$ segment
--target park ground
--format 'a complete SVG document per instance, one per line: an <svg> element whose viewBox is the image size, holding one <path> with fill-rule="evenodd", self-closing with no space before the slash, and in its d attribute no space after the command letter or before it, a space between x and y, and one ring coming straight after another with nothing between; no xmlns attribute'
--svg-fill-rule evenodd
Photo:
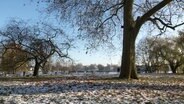
<svg viewBox="0 0 184 104"><path fill-rule="evenodd" d="M48 76L50 77L18 78L0 78L0 104L184 104L184 75L160 74L149 74L147 75L140 75L140 80L121 80L116 78L104 76L90 76L76 77L72 76L58 77L54 77Z"/></svg>

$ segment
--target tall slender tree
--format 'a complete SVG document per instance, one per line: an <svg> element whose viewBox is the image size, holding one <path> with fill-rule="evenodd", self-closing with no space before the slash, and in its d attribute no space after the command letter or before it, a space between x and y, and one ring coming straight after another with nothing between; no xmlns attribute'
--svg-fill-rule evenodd
<svg viewBox="0 0 184 104"><path fill-rule="evenodd" d="M53 12L59 14L61 19L67 20L74 21L73 23L78 25L80 30L84 33L80 35L83 39L87 37L89 43L91 47L97 46L103 43L109 42L114 36L113 32L115 27L119 26L119 28L123 28L122 37L123 35L123 47L122 54L120 78L132 79L136 79L138 78L135 65L135 42L140 30L143 25L149 21L156 27L162 32L166 31L167 28L173 29L184 24L183 19L183 14L182 14L184 6L184 1L182 0L125 0L50 0L46 1L49 5L48 9L50 12L55 11Z"/></svg>

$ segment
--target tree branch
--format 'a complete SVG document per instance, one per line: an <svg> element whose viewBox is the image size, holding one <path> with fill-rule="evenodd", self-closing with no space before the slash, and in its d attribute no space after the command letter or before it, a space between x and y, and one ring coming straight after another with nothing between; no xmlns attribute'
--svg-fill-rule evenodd
<svg viewBox="0 0 184 104"><path fill-rule="evenodd" d="M117 16L117 19L118 17L118 21L119 19L118 15L117 15L118 13L118 11L125 5L119 5L121 6L117 5L120 7L116 8L116 9L115 13L114 13L104 20L98 27L102 27L103 24L114 17L115 16ZM125 3L121 3L119 4L123 4ZM115 6L117 6L116 4ZM114 7L113 5L112 7ZM108 10L108 9L107 8L107 10Z"/></svg>
<svg viewBox="0 0 184 104"><path fill-rule="evenodd" d="M110 7L103 11L104 12L108 11L118 6L123 6L124 4L124 0L121 0L123 1L115 5L110 6Z"/></svg>
<svg viewBox="0 0 184 104"><path fill-rule="evenodd" d="M168 4L174 0L162 0L162 2L161 2L155 6L142 16L141 16L139 20L140 24L142 24L147 21L150 17L151 16L161 9Z"/></svg>
<svg viewBox="0 0 184 104"><path fill-rule="evenodd" d="M184 25L184 22L182 22L182 23L172 26L171 23L166 23L162 20L161 19L156 17L155 18L149 18L148 20L150 20L152 23L155 24L159 30L165 30L166 28L169 28L175 30L175 28L181 26L181 25ZM158 22L161 23L163 25L162 27L159 26ZM157 21L159 21L157 22Z"/></svg>

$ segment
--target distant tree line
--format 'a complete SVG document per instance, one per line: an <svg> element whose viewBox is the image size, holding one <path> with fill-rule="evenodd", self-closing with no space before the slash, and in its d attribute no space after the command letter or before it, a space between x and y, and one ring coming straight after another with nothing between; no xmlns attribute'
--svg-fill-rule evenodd
<svg viewBox="0 0 184 104"><path fill-rule="evenodd" d="M104 72L117 71L117 70L119 66L118 65L114 65L106 64L108 65L96 64L84 65L80 64L76 64L75 66L74 64L74 69L77 71L93 71Z"/></svg>
<svg viewBox="0 0 184 104"><path fill-rule="evenodd" d="M80 63L74 64L69 63L71 62L55 61L57 62L52 63L54 62L47 63L47 66L46 64L44 70L42 70L44 74L49 74L49 72L69 72L67 73L74 72L118 72L119 65L118 67L118 65L114 65L106 64L108 65L96 64L84 65Z"/></svg>

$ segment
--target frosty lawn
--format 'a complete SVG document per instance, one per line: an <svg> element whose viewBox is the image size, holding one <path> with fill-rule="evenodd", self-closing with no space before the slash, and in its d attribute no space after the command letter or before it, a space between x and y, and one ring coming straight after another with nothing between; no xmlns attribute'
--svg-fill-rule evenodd
<svg viewBox="0 0 184 104"><path fill-rule="evenodd" d="M171 103L170 104L176 103L180 104L184 103L184 75L165 75L161 74L159 75L141 75L141 78L138 80L121 80L113 78L92 77L72 77L42 78L25 78L8 79L10 80L5 79L1 80L0 87L0 103L3 104L58 104L87 104L111 104L142 103L154 104L158 103L165 104Z"/></svg>

